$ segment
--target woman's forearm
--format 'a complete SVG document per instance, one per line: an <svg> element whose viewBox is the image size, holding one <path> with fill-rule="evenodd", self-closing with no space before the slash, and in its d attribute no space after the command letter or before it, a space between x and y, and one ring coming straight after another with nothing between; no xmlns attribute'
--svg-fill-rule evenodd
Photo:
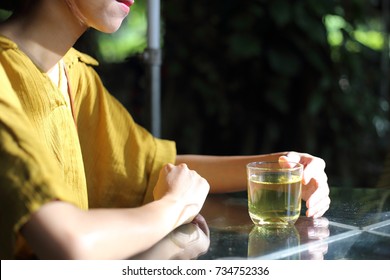
<svg viewBox="0 0 390 280"><path fill-rule="evenodd" d="M192 155L178 155L176 159L176 164L185 163L192 169L196 171L210 183L210 191L214 193L240 191L246 189L246 164L253 161L273 161L278 160L279 156L288 154L285 152L252 156L214 156Z"/></svg>
<svg viewBox="0 0 390 280"><path fill-rule="evenodd" d="M126 209L107 209L83 211L67 203L57 201L48 203L35 213L23 228L22 233L38 257L44 259L124 259L148 249L180 224L181 206L163 199L138 208Z"/></svg>

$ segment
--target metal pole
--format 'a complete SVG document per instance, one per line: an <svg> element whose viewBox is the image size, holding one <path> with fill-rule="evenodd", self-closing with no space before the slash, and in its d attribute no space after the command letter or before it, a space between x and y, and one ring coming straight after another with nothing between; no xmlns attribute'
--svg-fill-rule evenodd
<svg viewBox="0 0 390 280"><path fill-rule="evenodd" d="M147 42L148 46L144 54L144 58L148 66L148 71L150 82L149 87L150 91L151 103L151 130L152 134L156 137L161 137L161 92L160 69L162 61L161 57L160 40L160 0L148 0L147 8L148 22L148 27L147 31L148 35Z"/></svg>
<svg viewBox="0 0 390 280"><path fill-rule="evenodd" d="M382 51L381 68L382 72L381 83L381 96L387 100L388 102L389 94L389 40L389 36L388 31L389 33L390 15L390 10L389 0L382 0L382 20L383 28L384 46Z"/></svg>

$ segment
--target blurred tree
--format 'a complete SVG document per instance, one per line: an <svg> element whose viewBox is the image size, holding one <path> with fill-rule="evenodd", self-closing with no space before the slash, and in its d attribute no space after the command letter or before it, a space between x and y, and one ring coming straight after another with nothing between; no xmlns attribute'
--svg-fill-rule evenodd
<svg viewBox="0 0 390 280"><path fill-rule="evenodd" d="M179 152L221 154L248 154L287 150L305 151L324 157L328 164L329 181L332 185L353 186L374 186L382 163L388 126L386 101L380 95L381 73L381 50L384 46L382 32L373 28L380 25L380 5L372 1L333 1L299 0L291 1L275 0L271 1L259 0L238 3L232 0L218 1L197 1L195 5L186 1L170 0L162 3L165 22L164 67L163 75L164 87L164 112L165 136L177 140ZM341 20L341 25L335 26L337 19Z"/></svg>
<svg viewBox="0 0 390 280"><path fill-rule="evenodd" d="M179 153L230 154L249 154L288 150L306 151L326 159L330 185L350 187L374 187L379 176L389 140L389 5L387 0L261 0L243 1L223 0L190 2L179 0L162 0L163 26L163 46L164 54L162 74L163 106L163 137L176 140ZM145 67L140 55L146 44L146 20L145 1L138 0L129 17L118 32L112 35L103 34L90 30L77 42L76 47L99 59L101 65L97 69L109 90L126 106L137 121L148 128L149 124L148 96L146 90ZM0 19L6 18L10 14L0 10Z"/></svg>

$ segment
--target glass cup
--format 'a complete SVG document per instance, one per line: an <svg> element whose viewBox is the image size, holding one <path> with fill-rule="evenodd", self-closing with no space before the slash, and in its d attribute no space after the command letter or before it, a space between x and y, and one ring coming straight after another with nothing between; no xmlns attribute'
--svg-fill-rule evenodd
<svg viewBox="0 0 390 280"><path fill-rule="evenodd" d="M249 215L255 225L273 227L285 227L294 224L300 215L301 207L301 201L303 165L299 163L289 162L252 162L247 165L248 201Z"/></svg>

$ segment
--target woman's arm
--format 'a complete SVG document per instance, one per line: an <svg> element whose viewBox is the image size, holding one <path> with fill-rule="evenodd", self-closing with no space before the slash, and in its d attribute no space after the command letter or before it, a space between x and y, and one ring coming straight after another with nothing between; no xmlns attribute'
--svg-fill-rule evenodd
<svg viewBox="0 0 390 280"><path fill-rule="evenodd" d="M22 233L38 257L44 259L123 259L146 250L175 228L175 224L178 218L177 214L181 209L162 200L138 208L130 209L107 209L83 211L68 203L57 201L46 204L36 213L32 217L22 229Z"/></svg>
<svg viewBox="0 0 390 280"><path fill-rule="evenodd" d="M41 207L24 226L21 231L27 241L39 258L46 259L121 259L130 257L147 249L160 240L171 231L177 227L192 220L199 212L207 195L209 187L206 181L195 172L190 170L184 165L177 166L167 165L162 170L155 190L163 195L155 201L137 208L127 209L100 209L84 211L66 202L56 201L50 202Z"/></svg>
<svg viewBox="0 0 390 280"><path fill-rule="evenodd" d="M195 170L210 183L211 192L217 193L246 190L247 181L246 170L246 164L255 161L287 161L298 162L304 165L302 196L302 199L306 201L307 210L306 215L310 217L321 217L329 208L330 203L329 192L329 187L327 181L327 176L325 172L325 162L320 158L304 153L290 152L272 153L271 154L248 156L210 156L188 155L181 155L177 156L176 163L186 163L190 168Z"/></svg>
<svg viewBox="0 0 390 280"><path fill-rule="evenodd" d="M176 164L184 163L188 165L191 169L195 170L209 182L211 189L209 190L213 193L222 193L246 190L247 181L246 170L246 164L255 161L278 161L279 157L283 155L287 155L287 152L282 152L273 154L250 156L214 156L192 155L178 155L176 159Z"/></svg>

